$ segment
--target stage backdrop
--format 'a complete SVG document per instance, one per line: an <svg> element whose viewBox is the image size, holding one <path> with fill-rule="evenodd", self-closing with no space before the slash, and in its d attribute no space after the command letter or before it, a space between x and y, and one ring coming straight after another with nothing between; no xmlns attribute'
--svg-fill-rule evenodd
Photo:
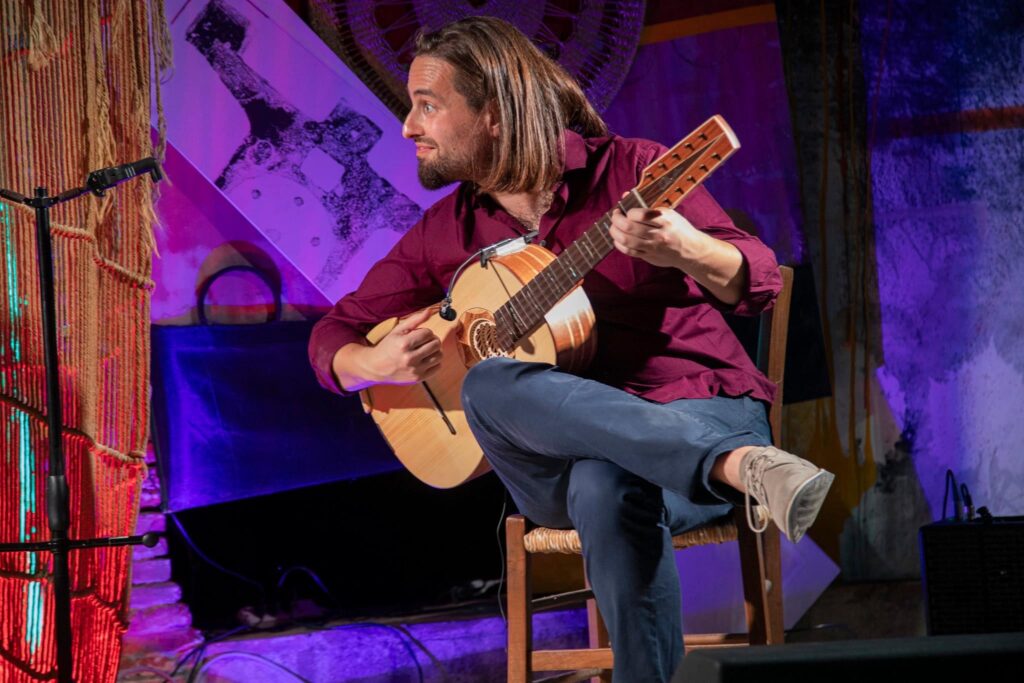
<svg viewBox="0 0 1024 683"><path fill-rule="evenodd" d="M942 3L863 0L861 29L868 112L867 136L874 221L882 355L875 376L900 430L901 448L913 462L930 520L942 516L944 473L948 467L970 489L975 506L986 506L996 515L1024 515L1024 462L1019 453L1024 437L1024 228L1024 4L1015 1ZM915 527L891 529L894 542L913 544ZM874 510L869 506L862 518L870 531Z"/></svg>
<svg viewBox="0 0 1024 683"><path fill-rule="evenodd" d="M148 427L149 321L152 185L145 177L111 190L103 200L88 195L54 209L52 217L63 428L62 434L70 496L70 538L124 536L135 530ZM3 2L0 9L0 126L0 186L29 196L40 185L52 194L83 185L89 171L154 155L150 134L151 72L168 64L161 0L119 2L44 0L40 2ZM0 542L44 541L50 537L45 511L48 447L41 312L32 211L20 205L0 204ZM115 680L127 609L131 548L121 547L70 553L74 680L84 682ZM54 606L49 552L0 554L0 680L13 683L55 680Z"/></svg>
<svg viewBox="0 0 1024 683"><path fill-rule="evenodd" d="M161 203L160 212L169 218L203 214L213 233L169 221L161 260L156 307L172 322L188 322L193 290L214 233L258 243L293 281L296 303L315 303L315 298L295 275L300 274L330 303L355 286L372 263L443 193L427 193L417 185L412 144L400 137L400 122L283 3L250 3L243 0L173 1L168 12L176 53L175 75L164 87L171 145L238 211L229 221L213 220L218 200L196 202L207 190L187 191L177 206ZM772 5L747 2L700 2L648 8L646 30L617 96L610 97L605 113L613 130L626 136L644 136L670 145L714 113L722 113L734 127L744 147L710 183L710 189L743 225L761 235L785 263L799 263L804 256L791 130ZM734 548L691 551L681 555L688 629L741 630L743 618ZM836 565L810 539L785 549L789 623L794 622L835 575ZM509 11L517 19L511 4L497 3L463 12ZM429 16L432 2L417 3L417 21ZM735 582L707 579L735 572ZM571 44L572 31L561 37ZM196 93L204 93L200 109Z"/></svg>
<svg viewBox="0 0 1024 683"><path fill-rule="evenodd" d="M806 3L779 0L778 7L800 157L809 249L818 275L834 395L799 412L791 430L838 475L835 495L827 500L825 520L841 549L843 573L850 578L880 579L919 576L918 528L942 515L945 471L948 467L972 491L974 503L1000 515L1023 514L1024 463L1016 452L1023 433L1020 398L1024 383L1021 226L1024 221L1024 105L1023 4L1013 1L944 3L865 0L839 7L825 2L809 11Z"/></svg>

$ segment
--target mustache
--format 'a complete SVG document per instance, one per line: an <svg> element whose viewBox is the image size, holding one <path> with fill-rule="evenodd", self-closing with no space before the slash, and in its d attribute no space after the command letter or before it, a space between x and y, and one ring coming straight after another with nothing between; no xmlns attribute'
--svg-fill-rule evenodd
<svg viewBox="0 0 1024 683"><path fill-rule="evenodd" d="M437 147L437 143L432 139L424 137L419 137L414 140L414 143L417 144L429 145L430 146Z"/></svg>

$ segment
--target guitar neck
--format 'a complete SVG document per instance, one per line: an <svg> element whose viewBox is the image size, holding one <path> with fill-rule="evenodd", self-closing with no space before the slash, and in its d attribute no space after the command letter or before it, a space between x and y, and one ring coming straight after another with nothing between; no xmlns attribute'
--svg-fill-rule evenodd
<svg viewBox="0 0 1024 683"><path fill-rule="evenodd" d="M613 209L605 214L494 313L499 348L510 351L544 322L544 316L613 250L614 244L609 233ZM673 208L739 147L738 141L722 117L714 116L644 170L641 183L624 197L617 205L624 213L634 208L664 207Z"/></svg>
<svg viewBox="0 0 1024 683"><path fill-rule="evenodd" d="M613 250L613 241L609 233L612 211L609 211L494 313L499 347L510 350L522 339L526 337L542 323L545 315ZM643 205L631 194L619 204L625 211Z"/></svg>

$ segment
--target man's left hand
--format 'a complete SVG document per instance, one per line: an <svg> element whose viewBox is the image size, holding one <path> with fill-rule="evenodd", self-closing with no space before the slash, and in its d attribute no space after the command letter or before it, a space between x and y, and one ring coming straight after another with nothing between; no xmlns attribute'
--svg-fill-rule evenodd
<svg viewBox="0 0 1024 683"><path fill-rule="evenodd" d="M625 214L617 207L612 216L610 232L616 249L623 253L643 260L656 266L681 268L687 260L698 258L701 245L706 243L706 236L695 228L687 219L672 209L660 208L650 209L634 208Z"/></svg>

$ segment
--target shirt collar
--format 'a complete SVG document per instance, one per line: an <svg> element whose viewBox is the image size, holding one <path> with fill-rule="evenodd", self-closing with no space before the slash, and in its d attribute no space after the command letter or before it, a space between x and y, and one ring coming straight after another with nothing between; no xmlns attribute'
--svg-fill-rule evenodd
<svg viewBox="0 0 1024 683"><path fill-rule="evenodd" d="M567 172L580 169L586 167L587 155L586 145L583 138L573 130L565 129L564 134L565 156L563 174Z"/></svg>

